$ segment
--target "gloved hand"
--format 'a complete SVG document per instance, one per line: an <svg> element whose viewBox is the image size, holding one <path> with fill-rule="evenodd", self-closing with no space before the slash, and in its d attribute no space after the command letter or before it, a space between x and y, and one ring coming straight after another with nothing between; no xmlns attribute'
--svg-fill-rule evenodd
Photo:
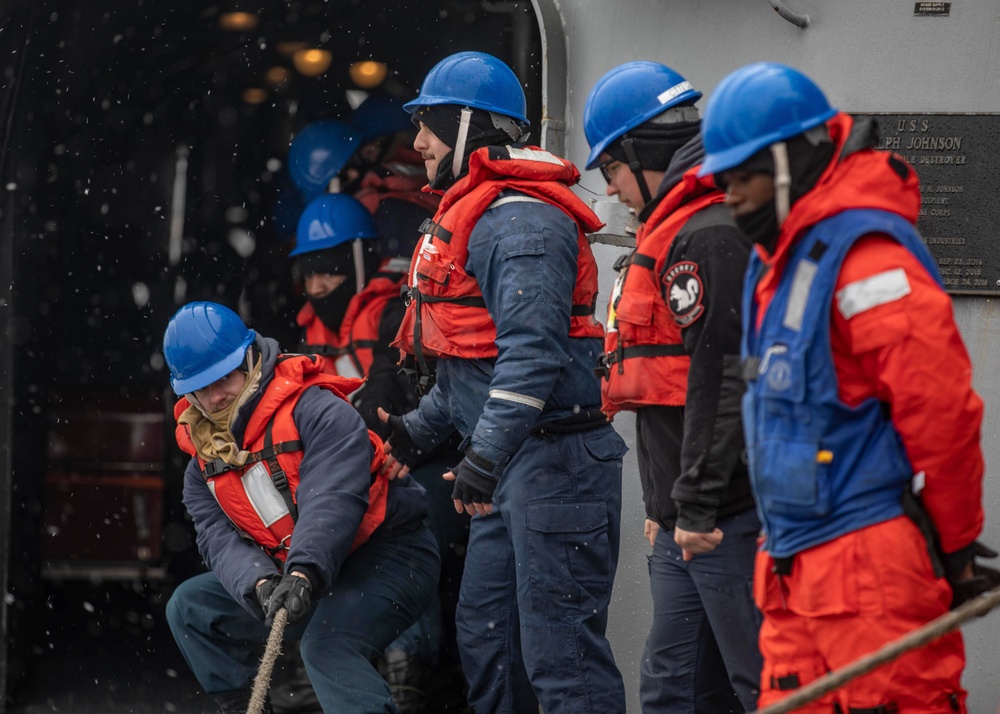
<svg viewBox="0 0 1000 714"><path fill-rule="evenodd" d="M969 600L983 593L1000 586L1000 571L987 567L976 562L976 558L996 558L999 553L976 541L974 545L972 564L973 576L969 578L961 578L961 575L949 575L948 579L953 589L953 597L951 608L954 609Z"/></svg>
<svg viewBox="0 0 1000 714"><path fill-rule="evenodd" d="M452 471L455 476L455 481L452 494L452 499L465 505L468 512L472 513L474 509L468 508L469 504L478 504L489 505L498 482L497 480L483 473L470 464L467 457L460 462Z"/></svg>
<svg viewBox="0 0 1000 714"><path fill-rule="evenodd" d="M421 464L428 458L429 454L417 446L410 436L405 426L403 416L389 414L380 407L378 411L379 418L389 426L390 434L387 440L391 447L391 456L408 468L413 468Z"/></svg>
<svg viewBox="0 0 1000 714"><path fill-rule="evenodd" d="M283 576L275 575L257 587L257 596L265 616L265 624L268 628L272 627L276 613L282 608L286 609L288 613L287 625L290 625L303 617L311 609L311 594L312 586L308 579L298 575L288 574Z"/></svg>
<svg viewBox="0 0 1000 714"><path fill-rule="evenodd" d="M267 580L260 583L256 588L256 594L258 601L265 616L268 610L269 602L273 594L274 589L280 581L282 577L280 573L272 574Z"/></svg>

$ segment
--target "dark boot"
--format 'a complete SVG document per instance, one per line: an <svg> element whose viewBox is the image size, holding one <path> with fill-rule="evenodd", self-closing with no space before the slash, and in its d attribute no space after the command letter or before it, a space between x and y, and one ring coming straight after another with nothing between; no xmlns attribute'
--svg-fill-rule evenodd
<svg viewBox="0 0 1000 714"><path fill-rule="evenodd" d="M213 696L220 706L219 714L247 714L252 694L251 690L241 690ZM269 696L266 695L262 714L273 714Z"/></svg>
<svg viewBox="0 0 1000 714"><path fill-rule="evenodd" d="M391 699L401 714L418 714L424 710L427 702L427 668L421 660L399 649L390 649L385 652L384 660L380 664L379 671L389 685Z"/></svg>
<svg viewBox="0 0 1000 714"><path fill-rule="evenodd" d="M291 670L280 679L273 682L270 693L275 714L322 714L323 711L311 683L297 647L292 647L287 656L286 661Z"/></svg>

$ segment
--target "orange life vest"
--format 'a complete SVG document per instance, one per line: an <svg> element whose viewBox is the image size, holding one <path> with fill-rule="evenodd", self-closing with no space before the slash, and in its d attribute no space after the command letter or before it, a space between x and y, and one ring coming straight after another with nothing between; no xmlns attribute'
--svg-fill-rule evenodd
<svg viewBox="0 0 1000 714"><path fill-rule="evenodd" d="M384 309L390 300L399 300L401 288L406 278L410 262L405 259L393 258L383 262L379 269L368 282L362 291L351 299L337 335L328 329L316 314L310 302L305 302L297 317L298 324L306 329L303 341L299 348L301 352L325 356L326 373L348 377L367 377L373 360L373 350L377 345L379 326Z"/></svg>
<svg viewBox="0 0 1000 714"><path fill-rule="evenodd" d="M385 166L392 172L387 176L381 176L371 170L363 177L360 188L352 196L360 202L374 215L381 201L387 199L403 200L425 209L429 214L434 214L440 202L440 195L421 190L428 183L422 163L418 167L407 164L390 163Z"/></svg>
<svg viewBox="0 0 1000 714"><path fill-rule="evenodd" d="M226 514L243 536L282 561L286 558L297 516L298 467L302 459L302 446L292 413L302 393L310 386L319 386L346 400L345 395L360 386L358 381L322 373L322 359L299 355L279 356L272 381L268 384L247 425L241 446L252 453L244 467L232 467L219 460L207 462L197 453L188 425L178 424L175 431L176 440L181 449L197 459L211 491ZM373 448L373 457L370 465L371 483L368 494L368 507L351 546L352 551L367 541L385 519L388 488L388 478L380 472L385 456L381 439L369 430L368 435ZM174 405L175 420L191 405L185 396ZM262 493L276 493L281 499L259 497Z"/></svg>
<svg viewBox="0 0 1000 714"><path fill-rule="evenodd" d="M603 326L594 318L594 306L598 289L597 268L586 233L595 231L603 225L590 208L568 188L579 180L579 172L573 164L539 148L484 147L470 155L468 174L457 182L445 193L435 217L422 226L423 237L411 262L409 301L401 326L393 345L421 361L426 357L449 356L468 359L497 357L496 328L487 310L477 280L465 271L469 238L478 220L503 191L514 190L525 196L523 200L544 202L559 208L576 223L578 248L577 275L573 294L569 336L574 337L603 337Z"/></svg>
<svg viewBox="0 0 1000 714"><path fill-rule="evenodd" d="M690 358L684 349L680 330L663 295L661 281L670 248L676 235L692 216L703 208L724 200L724 194L716 189L709 179L697 179L695 166L660 202L638 231L635 251L628 257L620 271L609 304L605 353L602 359L602 410L609 415L646 406L680 406L685 405Z"/></svg>

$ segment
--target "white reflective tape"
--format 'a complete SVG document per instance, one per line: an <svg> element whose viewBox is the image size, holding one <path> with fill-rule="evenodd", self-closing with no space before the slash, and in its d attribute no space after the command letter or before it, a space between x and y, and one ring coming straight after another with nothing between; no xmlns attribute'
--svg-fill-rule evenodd
<svg viewBox="0 0 1000 714"><path fill-rule="evenodd" d="M895 268L849 284L836 293L838 309L845 319L849 319L858 314L874 307L895 301L911 293L911 289L905 271L901 268Z"/></svg>
<svg viewBox="0 0 1000 714"><path fill-rule="evenodd" d="M541 411L545 405L545 400L535 398L527 395L503 390L489 390L489 397L521 404L535 408Z"/></svg>
<svg viewBox="0 0 1000 714"><path fill-rule="evenodd" d="M341 377L359 379L363 379L364 375L359 372L354 362L349 355L342 355L335 360L335 367L337 375Z"/></svg>
<svg viewBox="0 0 1000 714"><path fill-rule="evenodd" d="M528 203L546 203L543 200L528 196L518 195L516 196L510 196L498 199L492 202L487 208L487 210L500 206L511 203L525 202Z"/></svg>
<svg viewBox="0 0 1000 714"><path fill-rule="evenodd" d="M688 81L684 81L669 88L656 97L660 104L664 104L683 93L693 89L692 84Z"/></svg>
<svg viewBox="0 0 1000 714"><path fill-rule="evenodd" d="M400 256L391 258L383 267L383 270L387 272L403 273L408 272L410 266L411 256Z"/></svg>
<svg viewBox="0 0 1000 714"><path fill-rule="evenodd" d="M794 276L789 298L782 324L789 329L800 331L812 284L818 269L817 263L804 260L799 262Z"/></svg>
<svg viewBox="0 0 1000 714"><path fill-rule="evenodd" d="M525 148L508 147L508 152L511 159L536 161L563 166L562 160L549 152Z"/></svg>
<svg viewBox="0 0 1000 714"><path fill-rule="evenodd" d="M271 477L264 465L258 462L244 472L242 479L245 492L251 504L265 526L269 526L289 513L288 509L282 496L272 482Z"/></svg>

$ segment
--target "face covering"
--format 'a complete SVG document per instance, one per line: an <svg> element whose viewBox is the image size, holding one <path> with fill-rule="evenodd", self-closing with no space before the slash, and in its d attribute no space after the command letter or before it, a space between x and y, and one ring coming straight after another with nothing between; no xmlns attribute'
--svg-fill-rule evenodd
<svg viewBox="0 0 1000 714"><path fill-rule="evenodd" d="M354 285L353 281L349 279L323 298L308 298L319 318L327 328L333 332L337 332L346 313L349 304L355 293L353 289Z"/></svg>
<svg viewBox="0 0 1000 714"><path fill-rule="evenodd" d="M779 228L775 201L770 200L752 213L736 218L735 220L741 232L757 244L761 245L769 255L773 254L776 246Z"/></svg>

